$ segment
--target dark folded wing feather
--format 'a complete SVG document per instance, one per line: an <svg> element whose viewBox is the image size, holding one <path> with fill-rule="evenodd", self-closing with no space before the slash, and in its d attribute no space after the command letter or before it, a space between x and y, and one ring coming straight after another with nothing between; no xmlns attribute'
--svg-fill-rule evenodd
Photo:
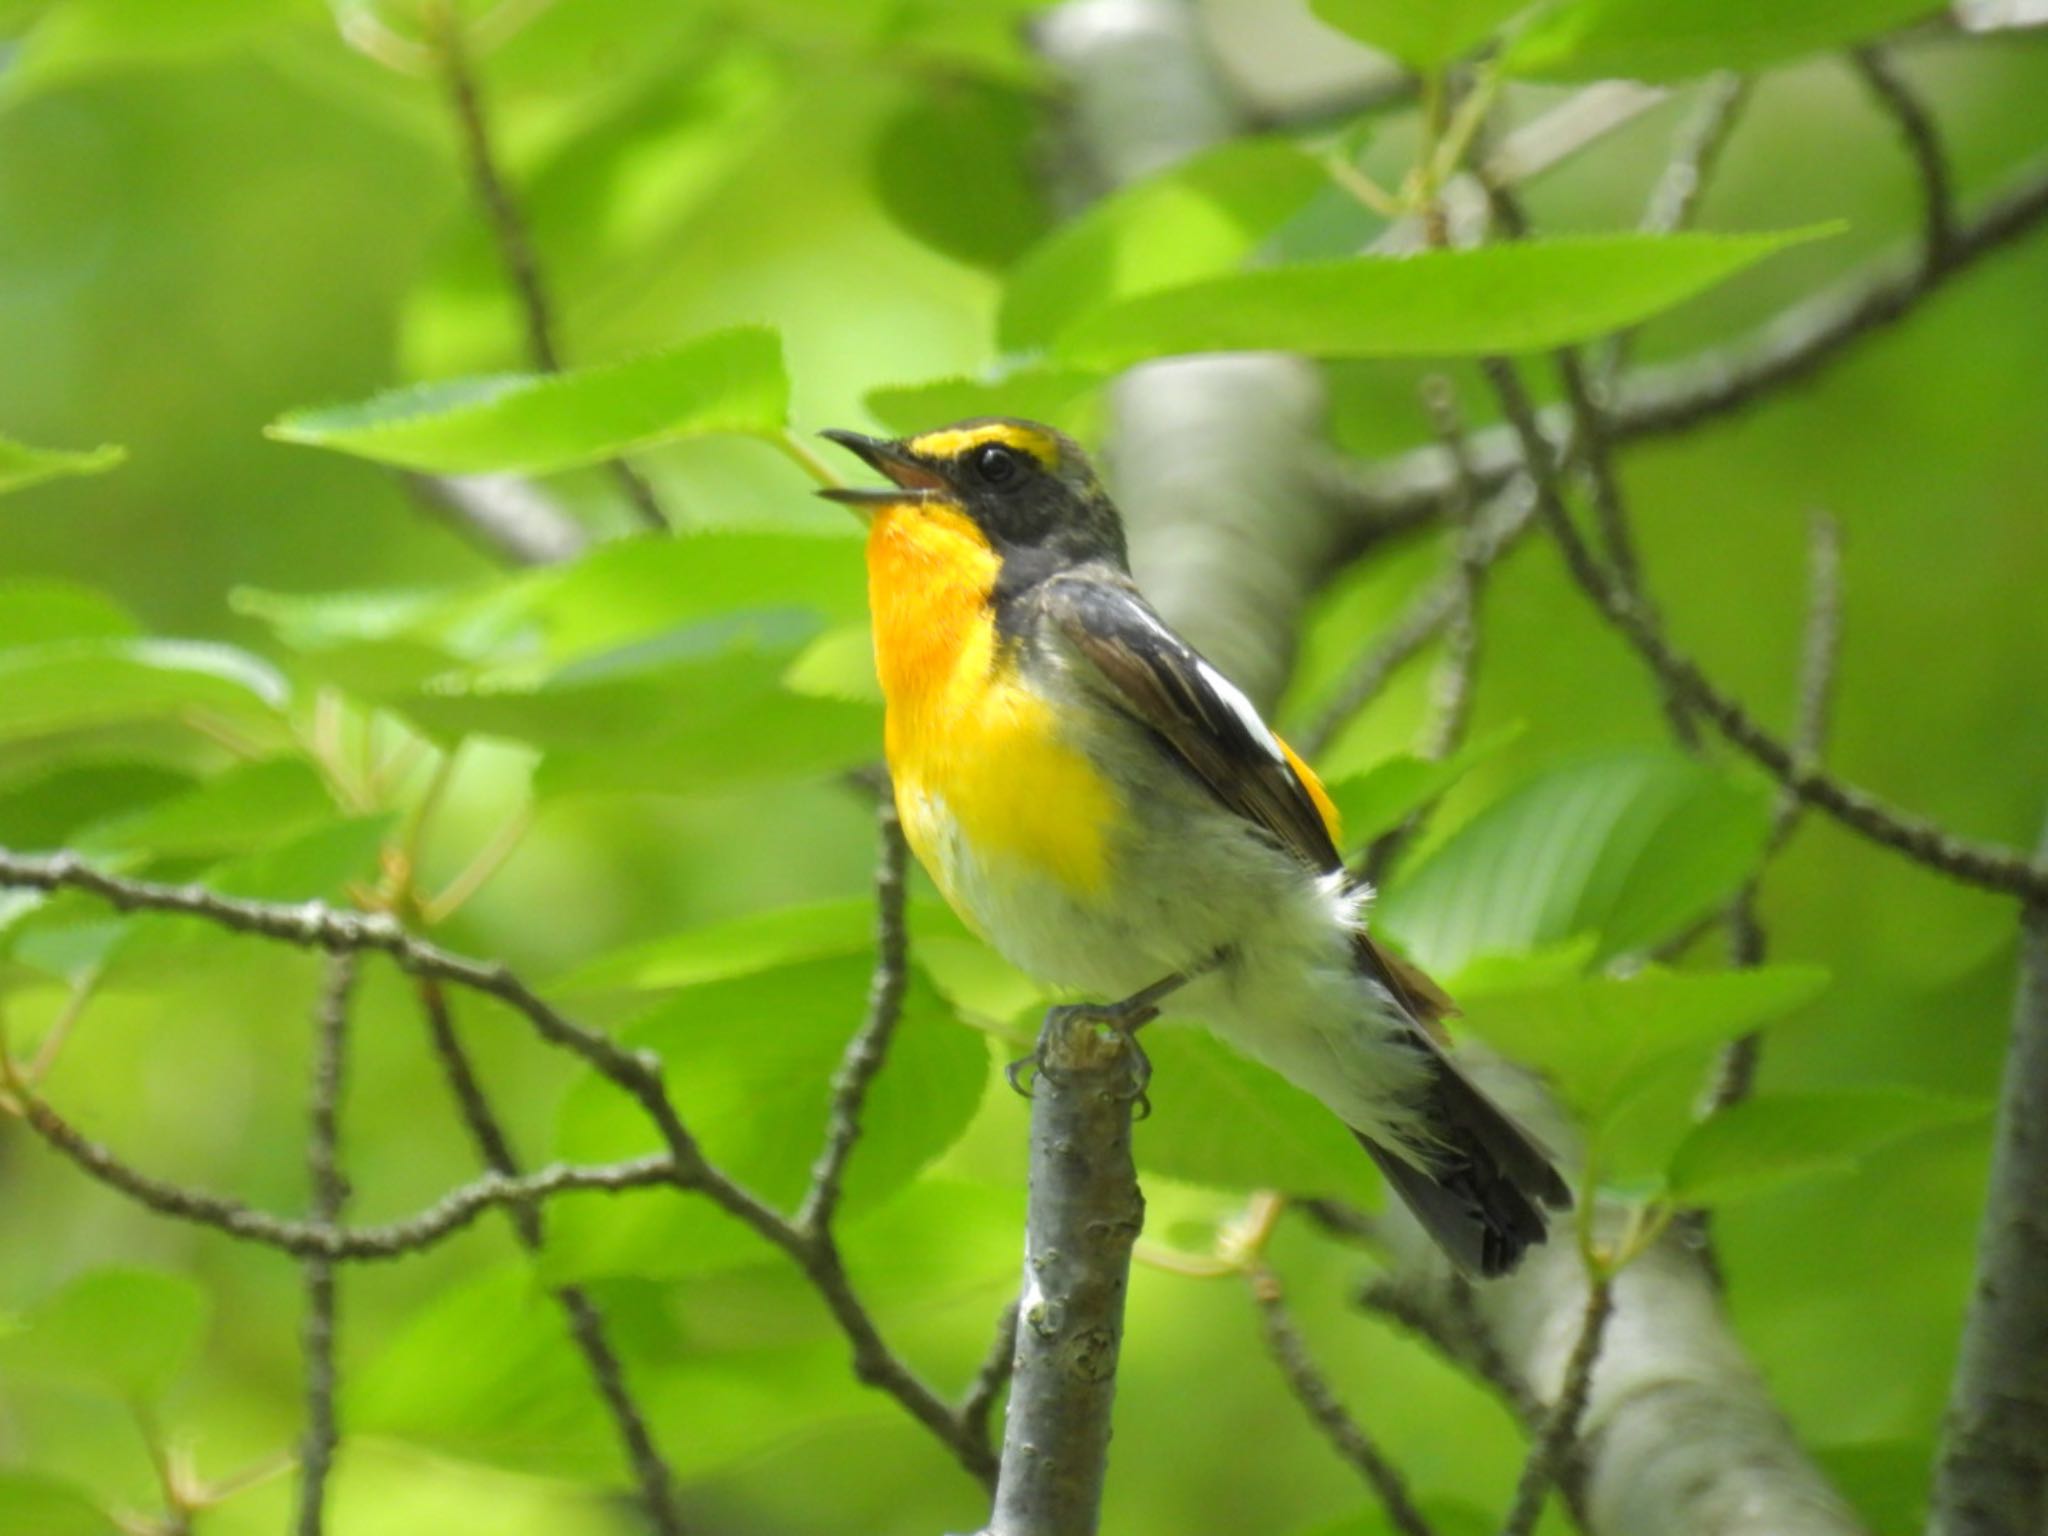
<svg viewBox="0 0 2048 1536"><path fill-rule="evenodd" d="M1163 739L1225 807L1258 826L1320 874L1342 868L1341 859L1314 800L1279 741L1242 693L1172 631L1121 578L1091 574L1084 579L1054 579L1038 589L1044 615L1112 687L1115 700Z"/></svg>

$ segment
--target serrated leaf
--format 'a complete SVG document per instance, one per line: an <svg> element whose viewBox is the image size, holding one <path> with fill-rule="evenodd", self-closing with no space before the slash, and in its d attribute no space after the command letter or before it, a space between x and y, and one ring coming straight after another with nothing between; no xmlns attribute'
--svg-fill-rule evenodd
<svg viewBox="0 0 2048 1536"><path fill-rule="evenodd" d="M73 451L36 448L5 437L0 437L0 494L29 487L56 478L100 474L119 466L127 459L127 449L106 444L90 450ZM6 76L0 76L0 100L4 100L7 91ZM13 67L16 72L21 67L18 61Z"/></svg>
<svg viewBox="0 0 2048 1536"><path fill-rule="evenodd" d="M1175 1026L1147 1032L1146 1048L1154 1070L1148 1090L1153 1112L1135 1131L1134 1152L1141 1168L1188 1182L1232 1190L1278 1188L1301 1194L1338 1194L1372 1187L1370 1162L1341 1122L1323 1105L1270 1070L1234 1052L1214 1036L1198 1028Z"/></svg>
<svg viewBox="0 0 2048 1536"><path fill-rule="evenodd" d="M188 1363L207 1328L208 1304L204 1292L188 1278L159 1270L121 1267L96 1270L77 1277L26 1314L20 1331L0 1341L0 1357L12 1370L89 1383L120 1398L151 1402L157 1400Z"/></svg>
<svg viewBox="0 0 2048 1536"><path fill-rule="evenodd" d="M983 80L933 77L882 128L875 154L876 189L882 206L909 234L958 261L993 269L1005 267L1045 231L1051 220L1032 153L1042 130L1042 104L1024 89Z"/></svg>
<svg viewBox="0 0 2048 1536"><path fill-rule="evenodd" d="M0 1469L0 1529L30 1536L121 1536L121 1527L92 1501L87 1492L73 1484L23 1471Z"/></svg>
<svg viewBox="0 0 2048 1536"><path fill-rule="evenodd" d="M1773 1094L1749 1099L1711 1117L1692 1130L1674 1153L1666 1178L1672 1199L1687 1205L1714 1205L1742 1199L1807 1177L1846 1170L1886 1146L1930 1130L1987 1118L1992 1110L1988 1103L1902 1088Z"/></svg>
<svg viewBox="0 0 2048 1536"><path fill-rule="evenodd" d="M1594 932L1601 957L1652 943L1727 897L1752 867L1768 837L1769 811L1766 795L1670 752L1626 752L1577 763L1537 776L1481 812L1382 897L1374 921L1440 978L1453 976L1477 956L1523 952Z"/></svg>
<svg viewBox="0 0 2048 1536"><path fill-rule="evenodd" d="M186 641L108 639L59 642L0 653L0 740L16 740L85 728L189 717L192 712L208 713L269 740L282 736L286 683L260 659L228 646Z"/></svg>
<svg viewBox="0 0 2048 1536"><path fill-rule="evenodd" d="M679 1108L713 1160L768 1201L786 1209L801 1196L823 1133L832 1077L863 1012L872 965L866 954L806 961L681 989L620 1035L625 1044L658 1052ZM847 1170L844 1201L849 1216L872 1207L898 1190L957 1139L975 1112L988 1076L984 1038L957 1023L932 985L914 970L887 1064L871 1086L858 1149ZM679 1275L765 1257L761 1243L706 1201L679 1197L621 1202L575 1198L558 1204L547 1263L551 1275ZM575 1160L633 1155L654 1149L644 1115L607 1084L588 1078L572 1089L562 1115L557 1154Z"/></svg>
<svg viewBox="0 0 2048 1536"><path fill-rule="evenodd" d="M1232 141L1110 195L1056 231L1019 261L1006 283L998 323L999 344L1013 352L1048 345L1076 318L1121 300L1233 270L1287 217L1301 208L1327 180L1314 158L1286 140Z"/></svg>
<svg viewBox="0 0 2048 1536"><path fill-rule="evenodd" d="M1804 55L1837 50L1934 13L1927 0L1572 0L1545 10L1503 54L1503 67L1513 75L1578 81L1622 76L1663 83L1722 69L1749 71Z"/></svg>
<svg viewBox="0 0 2048 1536"><path fill-rule="evenodd" d="M1493 35L1505 21L1531 4L1531 0L1311 0L1311 11L1326 24L1421 71L1432 71L1463 56Z"/></svg>
<svg viewBox="0 0 2048 1536"><path fill-rule="evenodd" d="M777 334L764 328L746 327L707 335L685 345L618 363L546 375L518 374L444 381L394 391L359 404L289 413L267 429L270 436L430 473L550 472L586 465L681 438L712 433L773 433L786 423L788 391Z"/></svg>
<svg viewBox="0 0 2048 1536"><path fill-rule="evenodd" d="M1464 1025L1510 1058L1543 1071L1590 1126L1597 1128L1654 1072L1678 1055L1733 1038L1772 1023L1817 996L1827 985L1828 973L1815 967L1776 966L1705 974L1647 971L1629 978L1581 977L1527 990L1476 991L1468 986L1459 993Z"/></svg>
<svg viewBox="0 0 2048 1536"><path fill-rule="evenodd" d="M1833 232L1834 225L1763 234L1604 235L1563 237L1463 250L1434 250L1399 257L1372 255L1234 274L1139 295L1082 317L1062 331L1050 349L1054 362L1083 367L1120 368L1159 356L1220 351L1279 350L1326 358L1438 357L1538 351L1578 343L1637 323L1689 299L1779 250Z"/></svg>
<svg viewBox="0 0 2048 1536"><path fill-rule="evenodd" d="M1395 754L1359 772L1330 782L1326 787L1339 812L1346 847L1355 849L1401 824L1410 814L1438 800L1473 768L1498 752L1522 733L1519 724L1468 742L1447 757L1433 760L1407 753Z"/></svg>

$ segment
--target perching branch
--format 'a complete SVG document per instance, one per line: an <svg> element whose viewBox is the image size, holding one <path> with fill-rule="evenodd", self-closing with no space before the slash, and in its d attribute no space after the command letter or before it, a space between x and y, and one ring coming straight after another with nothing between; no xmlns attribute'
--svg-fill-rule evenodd
<svg viewBox="0 0 2048 1536"><path fill-rule="evenodd" d="M679 1536L684 1527L675 1503L672 1471L657 1447L645 1417L626 1380L623 1365L611 1343L599 1307L583 1287L564 1284L552 1293L624 1447L648 1519L659 1536ZM433 1046L472 1140L488 1171L504 1180L517 1181L520 1170L510 1139L489 1103L458 1030L442 987L431 978L418 981L417 992ZM525 1200L505 1205L519 1243L530 1253L539 1253L544 1243L544 1226L539 1201Z"/></svg>
<svg viewBox="0 0 2048 1536"><path fill-rule="evenodd" d="M1390 1525L1403 1536L1435 1536L1434 1528L1414 1503L1405 1478L1343 1405L1310 1354L1292 1318L1278 1276L1261 1264L1248 1273L1267 1348L1280 1368L1290 1388L1337 1454L1361 1476L1379 1501Z"/></svg>
<svg viewBox="0 0 2048 1536"><path fill-rule="evenodd" d="M1145 1217L1130 1146L1133 1109L1142 1085L1142 1055L1127 1028L1101 1022L1092 1010L1057 1008L1049 1013L1038 1045L1030 1124L1029 1201L1014 1369L993 1512L986 1536L1090 1536L1098 1529L1131 1254Z"/></svg>
<svg viewBox="0 0 2048 1536"><path fill-rule="evenodd" d="M471 60L465 22L455 0L437 0L429 13L434 53L459 131L477 199L488 221L497 253L517 296L532 365L545 373L561 372L564 364L552 301L524 213L501 168L482 91ZM630 463L622 459L609 461L608 468L645 527L666 533L670 524L651 486Z"/></svg>
<svg viewBox="0 0 2048 1536"><path fill-rule="evenodd" d="M349 1015L358 964L354 954L331 956L315 1013L315 1041L309 1111L308 1163L312 1222L331 1227L339 1218L349 1192L339 1161L339 1109L342 1096ZM302 1332L307 1420L302 1440L296 1526L298 1536L321 1536L325 1522L326 1491L338 1438L335 1410L336 1277L333 1258L314 1254L304 1262L307 1309Z"/></svg>
<svg viewBox="0 0 2048 1536"><path fill-rule="evenodd" d="M1980 1226L1977 1267L1935 1473L1929 1528L1933 1536L2034 1536L2048 1526L2048 902L2036 900L2023 911L2020 927L2019 981L1995 1127L1988 1195Z"/></svg>

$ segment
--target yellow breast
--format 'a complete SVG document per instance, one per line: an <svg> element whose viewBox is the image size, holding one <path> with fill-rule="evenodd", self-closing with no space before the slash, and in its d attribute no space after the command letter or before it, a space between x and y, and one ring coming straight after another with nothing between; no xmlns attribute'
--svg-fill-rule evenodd
<svg viewBox="0 0 2048 1536"><path fill-rule="evenodd" d="M991 601L1001 560L965 516L949 509L906 503L882 510L870 530L868 561L878 669L887 702L886 750L908 841L955 906L967 911L952 850L964 843L985 875L999 878L1005 870L1049 876L1077 895L1098 893L1108 878L1107 830L1116 809L1115 790L1066 739L1048 701L1030 688L999 653Z"/></svg>

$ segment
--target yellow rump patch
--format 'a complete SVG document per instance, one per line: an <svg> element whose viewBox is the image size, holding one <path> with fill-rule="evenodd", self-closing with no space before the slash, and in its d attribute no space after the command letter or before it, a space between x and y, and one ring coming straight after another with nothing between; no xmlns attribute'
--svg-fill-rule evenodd
<svg viewBox="0 0 2048 1536"><path fill-rule="evenodd" d="M1012 422L990 422L966 427L941 429L910 439L906 445L914 453L937 460L954 459L974 447L988 443L999 443L1030 455L1048 468L1057 468L1059 457L1058 444L1049 433Z"/></svg>
<svg viewBox="0 0 2048 1536"><path fill-rule="evenodd" d="M1341 848L1342 844L1341 816L1317 774L1304 762L1286 742L1276 737L1283 753L1306 789L1333 843Z"/></svg>

